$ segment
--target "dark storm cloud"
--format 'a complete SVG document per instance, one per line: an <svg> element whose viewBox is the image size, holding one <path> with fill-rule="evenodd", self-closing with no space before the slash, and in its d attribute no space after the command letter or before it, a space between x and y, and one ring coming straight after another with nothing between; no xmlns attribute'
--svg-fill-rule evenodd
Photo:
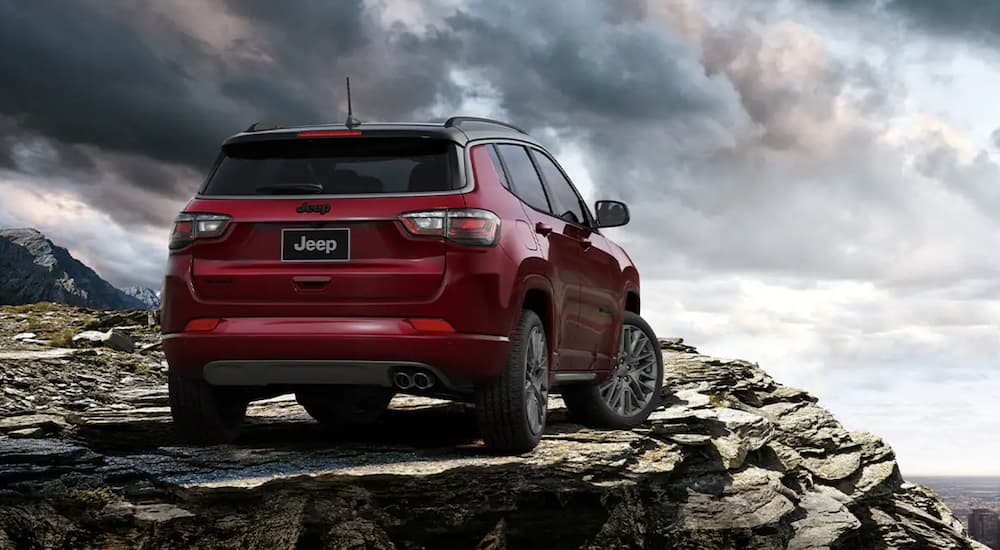
<svg viewBox="0 0 1000 550"><path fill-rule="evenodd" d="M728 84L704 77L692 51L661 27L647 22L640 2L623 2L629 10L582 4L570 13L541 4L516 7L479 2L458 13L442 9L438 25L420 34L402 25L385 30L361 1L327 2L318 0L290 5L266 1L226 3L230 12L251 24L252 32L219 52L162 17L135 17L136 5L101 10L88 3L0 3L0 58L8 81L0 90L0 113L16 126L13 133L47 145L46 163L21 167L36 175L83 174L88 182L107 174L91 174L93 151L113 153L117 161L101 167L134 185L180 199L190 187L162 176L164 169L142 163L181 165L204 169L222 138L255 120L293 123L342 120L344 113L343 75L354 75L355 103L362 118L374 120L423 118L460 103L464 89L449 77L453 68L471 71L476 79L497 88L510 117L532 129L547 126L585 132L607 123L649 122L677 117L695 121L700 115L731 117ZM0 153L5 164L32 157L8 139ZM262 55L240 58L248 50Z"/></svg>
<svg viewBox="0 0 1000 550"><path fill-rule="evenodd" d="M361 0L340 0L333 2L322 0L303 0L290 4L265 0L226 0L225 4L231 12L247 18L263 33L267 34L271 47L268 51L277 57L280 65L305 76L314 73L319 67L310 63L317 57L324 58L329 62L334 62L367 45L371 39Z"/></svg>
<svg viewBox="0 0 1000 550"><path fill-rule="evenodd" d="M448 19L449 28L462 39L462 59L468 67L481 68L488 82L501 90L503 108L519 123L529 128L549 127L596 130L602 124L647 124L677 119L726 118L733 116L732 103L736 96L726 81L707 77L694 49L680 40L670 29L635 12L629 18L601 3L576 4L573 10L547 3L481 3Z"/></svg>
<svg viewBox="0 0 1000 550"><path fill-rule="evenodd" d="M735 14L731 23L670 24L679 3L652 4L637 0L574 3L572 10L552 3L471 1L457 8L421 3L427 27L404 18L389 27L375 2L226 2L211 6L192 4L211 37L181 19L156 16L146 4L14 3L0 0L0 57L9 83L0 88L0 124L9 130L0 142L0 163L40 178L50 174L77 186L75 192L125 226L165 224L194 189L222 138L255 120L288 123L344 120L344 75L352 76L356 112L363 120L422 119L452 115L466 99L482 93L494 99L503 113L469 113L502 115L548 139L556 149L569 143L578 149L601 198L623 198L636 204L631 234L642 242L657 275L674 269L810 273L830 277L878 278L891 269L893 259L878 252L896 237L885 227L920 210L892 155L860 119L889 117L894 91L878 67L831 61L820 46L811 59L809 30L792 26L788 43L773 44L776 34L759 10ZM840 119L845 103L864 115L845 123ZM662 242L672 242L668 260L656 251ZM241 30L222 40L210 40L226 34L230 22Z"/></svg>
<svg viewBox="0 0 1000 550"><path fill-rule="evenodd" d="M73 2L25 2L3 1L0 5L0 64L4 69L4 84L0 88L0 113L13 117L24 131L37 133L60 143L85 143L112 150L148 156L166 162L205 163L207 154L231 126L232 110L205 91L195 77L186 70L182 60L164 59L144 40L141 29L114 14Z"/></svg>
<svg viewBox="0 0 1000 550"><path fill-rule="evenodd" d="M964 40L980 42L994 46L1000 46L1000 3L992 0L814 0L836 9L847 9L869 14L885 14L902 17L905 23L923 31L950 36Z"/></svg>

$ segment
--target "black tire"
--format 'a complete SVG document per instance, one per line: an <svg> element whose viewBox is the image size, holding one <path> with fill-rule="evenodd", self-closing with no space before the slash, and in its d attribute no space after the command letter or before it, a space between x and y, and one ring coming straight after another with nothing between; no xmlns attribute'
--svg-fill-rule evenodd
<svg viewBox="0 0 1000 550"><path fill-rule="evenodd" d="M312 386L299 389L296 393L296 399L306 410L309 415L325 427L335 429L371 425L381 417L394 395L394 391L388 388L365 386Z"/></svg>
<svg viewBox="0 0 1000 550"><path fill-rule="evenodd" d="M625 312L624 325L638 328L645 335L652 347L655 364L655 387L648 404L636 413L628 415L623 415L609 406L601 392L601 384L569 385L562 388L562 397L570 412L573 420L588 427L614 429L631 429L641 424L660 403L663 372L662 354L659 348L655 334L646 322L637 313Z"/></svg>
<svg viewBox="0 0 1000 550"><path fill-rule="evenodd" d="M201 443L226 443L234 441L237 437L249 402L248 396L242 388L230 387L215 387L202 380L170 374L168 380L169 403L175 427L185 440Z"/></svg>
<svg viewBox="0 0 1000 550"><path fill-rule="evenodd" d="M476 393L476 411L479 428L487 448L501 453L518 453L530 451L538 445L544 431L546 413L550 356L543 323L535 312L526 309L523 313L512 336L507 366L498 380L491 384L478 387ZM526 376L529 371L529 350L532 354L532 373L538 384L529 397L526 388ZM544 357L544 374L539 371L538 361L539 353L537 347L539 333L542 351L539 356ZM535 415L529 421L529 414ZM529 342L534 337L534 343Z"/></svg>

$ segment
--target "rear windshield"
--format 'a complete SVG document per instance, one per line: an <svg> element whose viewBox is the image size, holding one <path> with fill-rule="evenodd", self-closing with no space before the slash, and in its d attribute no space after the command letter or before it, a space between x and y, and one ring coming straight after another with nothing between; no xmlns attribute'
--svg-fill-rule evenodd
<svg viewBox="0 0 1000 550"><path fill-rule="evenodd" d="M308 194L399 194L450 191L461 187L461 179L458 175L456 144L443 140L402 138L335 138L312 140L299 139L237 143L226 146L202 191L205 196Z"/></svg>

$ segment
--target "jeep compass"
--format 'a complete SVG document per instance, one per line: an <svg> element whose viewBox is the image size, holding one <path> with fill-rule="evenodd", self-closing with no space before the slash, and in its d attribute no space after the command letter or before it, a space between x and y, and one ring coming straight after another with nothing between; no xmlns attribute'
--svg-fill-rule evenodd
<svg viewBox="0 0 1000 550"><path fill-rule="evenodd" d="M485 446L501 452L522 452L536 447L545 427L549 392L560 393L577 422L596 427L631 428L644 421L658 403L663 366L654 333L640 315L639 275L626 253L601 231L630 221L626 204L599 200L592 213L553 156L528 134L506 123L472 117L454 117L443 123L363 124L262 128L256 125L226 140L204 184L175 220L163 293L162 319L172 415L177 428L187 438L208 442L234 440L250 400L289 393L320 423L335 428L373 423L397 392L474 402Z"/></svg>

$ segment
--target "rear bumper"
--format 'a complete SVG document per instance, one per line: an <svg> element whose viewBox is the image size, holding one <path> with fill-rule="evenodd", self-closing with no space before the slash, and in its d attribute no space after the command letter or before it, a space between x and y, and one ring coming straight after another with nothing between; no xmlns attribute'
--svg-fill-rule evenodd
<svg viewBox="0 0 1000 550"><path fill-rule="evenodd" d="M393 369L419 366L435 372L445 386L454 391L471 385L489 382L499 376L505 366L510 343L508 338L492 335L420 332L402 318L253 318L225 318L213 331L172 333L164 336L164 349L171 372L182 376L205 379L211 383L228 385L309 384L350 383L372 385L389 385Z"/></svg>

